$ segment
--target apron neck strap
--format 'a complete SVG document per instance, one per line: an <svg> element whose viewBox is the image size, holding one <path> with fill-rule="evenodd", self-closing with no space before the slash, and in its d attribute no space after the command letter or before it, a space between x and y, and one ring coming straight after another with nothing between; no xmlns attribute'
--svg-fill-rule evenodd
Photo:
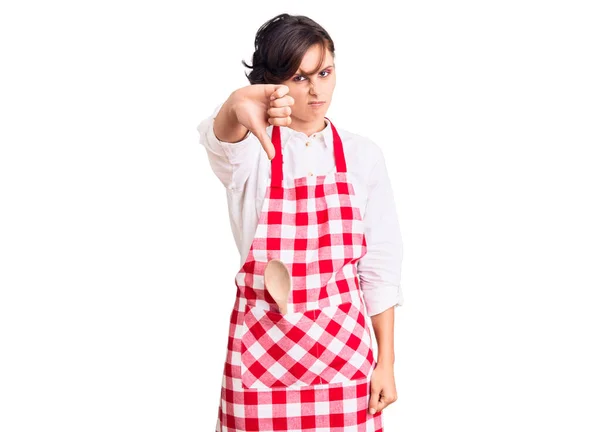
<svg viewBox="0 0 600 432"><path fill-rule="evenodd" d="M275 149L275 156L271 161L271 187L282 187L283 179L283 164L280 127L274 124L272 131L272 135L271 139ZM335 127L329 118L325 117L328 120L332 130L335 162L337 172L346 172L346 164L343 146L341 139Z"/></svg>

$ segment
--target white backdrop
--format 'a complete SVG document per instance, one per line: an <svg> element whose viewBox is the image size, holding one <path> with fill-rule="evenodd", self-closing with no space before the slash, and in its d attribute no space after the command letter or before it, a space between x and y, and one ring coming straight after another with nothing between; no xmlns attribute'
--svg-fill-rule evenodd
<svg viewBox="0 0 600 432"><path fill-rule="evenodd" d="M598 431L600 398L599 345L600 260L599 195L600 44L599 15L592 1L428 1L389 3L279 2L121 1L8 1L0 5L0 431L214 431L238 257L228 221L225 191L211 171L195 126L235 89L248 84L241 60L251 61L255 33L264 22L281 12L308 15L326 28L336 43L337 85L329 115L342 128L371 138L383 149L392 179L404 242L403 279L404 306L396 310L396 378L399 400L384 411L385 431Z"/></svg>

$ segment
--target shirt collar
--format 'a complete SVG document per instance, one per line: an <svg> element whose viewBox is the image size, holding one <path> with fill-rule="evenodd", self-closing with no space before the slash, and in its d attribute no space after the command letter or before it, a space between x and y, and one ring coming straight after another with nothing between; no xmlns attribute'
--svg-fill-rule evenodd
<svg viewBox="0 0 600 432"><path fill-rule="evenodd" d="M309 136L302 132L284 126L280 126L280 130L282 133L282 148L286 146L288 139L294 138L300 140L304 142L315 139L319 140L324 139L325 145L329 148L333 148L333 135L331 125L329 120L325 118L326 126L324 129Z"/></svg>

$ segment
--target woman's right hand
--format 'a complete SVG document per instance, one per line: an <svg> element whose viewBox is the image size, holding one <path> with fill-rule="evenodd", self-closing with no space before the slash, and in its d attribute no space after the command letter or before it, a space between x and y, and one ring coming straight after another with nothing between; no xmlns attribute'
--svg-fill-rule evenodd
<svg viewBox="0 0 600 432"><path fill-rule="evenodd" d="M292 105L294 104L294 99L288 95L289 89L287 85L269 84L254 84L239 89L233 92L228 101L231 105L237 119L238 123L242 125L249 130L257 137L270 160L275 156L275 150L271 140L266 131L268 125L287 126L291 124Z"/></svg>

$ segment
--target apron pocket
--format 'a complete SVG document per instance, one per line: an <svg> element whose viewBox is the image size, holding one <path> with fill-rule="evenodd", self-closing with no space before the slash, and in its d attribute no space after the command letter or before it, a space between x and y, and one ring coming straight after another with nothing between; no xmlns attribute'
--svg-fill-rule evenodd
<svg viewBox="0 0 600 432"><path fill-rule="evenodd" d="M280 313L246 305L242 326L241 347L241 378L243 387L268 389L279 388L293 388L313 385L343 382L366 378L374 361L370 332L367 327L364 314L351 302L318 309L281 315Z"/></svg>

